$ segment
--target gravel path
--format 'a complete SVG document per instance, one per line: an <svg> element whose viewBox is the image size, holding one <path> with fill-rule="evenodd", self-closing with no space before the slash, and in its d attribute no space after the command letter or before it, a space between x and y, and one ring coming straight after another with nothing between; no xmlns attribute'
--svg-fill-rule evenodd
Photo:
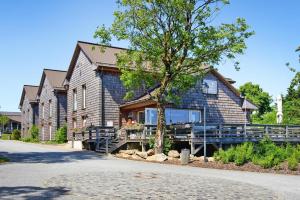
<svg viewBox="0 0 300 200"><path fill-rule="evenodd" d="M118 159L111 157L102 157L92 152L81 152L69 150L58 147L34 144L30 144L14 141L4 141L0 140L0 155L8 157L12 161L7 164L0 165L0 199L116 199L300 199L300 176L266 174L208 169L140 162L127 160Z"/></svg>

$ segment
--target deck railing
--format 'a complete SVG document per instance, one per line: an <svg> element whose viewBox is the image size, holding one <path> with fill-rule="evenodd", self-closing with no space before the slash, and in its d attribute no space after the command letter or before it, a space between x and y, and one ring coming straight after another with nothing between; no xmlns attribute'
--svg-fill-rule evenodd
<svg viewBox="0 0 300 200"><path fill-rule="evenodd" d="M300 141L300 126L290 125L277 125L247 124L246 126L243 124L207 124L205 129L206 133L206 137L210 143L214 141L220 142L223 140L229 142L235 142L233 141L239 142L243 140L252 141L258 140L266 136L270 137L272 140L277 141L285 140L288 141ZM168 126L166 132L166 136L175 139L173 140L184 141L201 142L204 138L204 126L200 124L187 124L183 125L178 125ZM142 129L126 129L126 135L125 137L127 141L131 141L146 140L155 135L156 126L150 125L152 126L147 125Z"/></svg>

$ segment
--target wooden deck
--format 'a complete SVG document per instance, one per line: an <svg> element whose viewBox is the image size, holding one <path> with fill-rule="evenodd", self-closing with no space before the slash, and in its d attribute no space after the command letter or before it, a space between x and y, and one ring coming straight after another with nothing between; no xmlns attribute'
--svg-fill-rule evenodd
<svg viewBox="0 0 300 200"><path fill-rule="evenodd" d="M242 124L206 124L205 126L200 124L186 124L182 125L167 126L166 136L175 142L188 142L191 146L191 153L195 154L203 148L204 143L213 145L221 149L223 145L233 144L237 144L245 142L257 142L267 136L273 141L277 143L282 143L286 142L293 143L300 143L300 126L270 125L247 124L246 126ZM155 135L156 127L154 126L146 126L141 129L124 129L122 134L117 135L116 130L111 127L92 127L87 131L80 133L74 134L74 140L78 140L86 142L90 144L95 143L95 149L101 149L101 146L105 146L106 153L108 152L113 143L122 143L122 145L129 143L139 143L143 146L149 142L149 139ZM116 149L121 145L115 145ZM115 149L112 146L111 150Z"/></svg>

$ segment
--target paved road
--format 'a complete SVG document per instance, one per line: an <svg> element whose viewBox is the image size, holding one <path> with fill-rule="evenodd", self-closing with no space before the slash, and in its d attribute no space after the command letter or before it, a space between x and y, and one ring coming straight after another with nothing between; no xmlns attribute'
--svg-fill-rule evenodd
<svg viewBox="0 0 300 200"><path fill-rule="evenodd" d="M208 169L140 162L118 159L111 157L103 157L91 152L78 152L55 147L11 141L0 141L0 154L10 158L11 162L0 166L0 199L116 199L300 199L300 176L289 176L269 174L265 174L231 171Z"/></svg>

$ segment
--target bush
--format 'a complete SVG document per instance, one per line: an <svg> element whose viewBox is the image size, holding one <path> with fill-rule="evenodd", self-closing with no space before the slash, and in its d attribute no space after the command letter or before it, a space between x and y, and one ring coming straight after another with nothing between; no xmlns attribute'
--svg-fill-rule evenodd
<svg viewBox="0 0 300 200"><path fill-rule="evenodd" d="M298 168L298 161L296 155L297 154L293 154L292 156L287 159L288 163L288 168L291 170L297 170Z"/></svg>
<svg viewBox="0 0 300 200"><path fill-rule="evenodd" d="M39 141L39 130L37 126L35 125L34 125L30 128L29 132L31 137L34 141Z"/></svg>
<svg viewBox="0 0 300 200"><path fill-rule="evenodd" d="M165 137L163 143L163 151L165 154L169 154L167 153L172 149L173 145L172 141L167 137ZM154 149L155 147L155 137L153 136L152 135L149 139L149 147L150 149Z"/></svg>
<svg viewBox="0 0 300 200"><path fill-rule="evenodd" d="M300 162L300 144L296 147L289 144L284 145L280 146L275 145L269 138L265 138L258 143L259 144L246 143L239 145L235 147L230 147L227 151L221 150L214 154L215 159L220 161L225 164L230 162L234 162L238 166L242 165L248 162L252 162L253 164L258 165L264 168L271 168L275 166L279 166L283 161L288 161L290 169L294 169L298 167L298 162Z"/></svg>
<svg viewBox="0 0 300 200"><path fill-rule="evenodd" d="M12 139L15 140L20 140L21 136L21 132L19 130L15 129L14 131L13 129L12 135Z"/></svg>
<svg viewBox="0 0 300 200"><path fill-rule="evenodd" d="M64 126L60 128L56 131L55 136L55 141L58 143L65 143L67 140L67 126Z"/></svg>
<svg viewBox="0 0 300 200"><path fill-rule="evenodd" d="M1 139L4 140L10 140L11 138L11 134L5 133L4 132L1 136Z"/></svg>

